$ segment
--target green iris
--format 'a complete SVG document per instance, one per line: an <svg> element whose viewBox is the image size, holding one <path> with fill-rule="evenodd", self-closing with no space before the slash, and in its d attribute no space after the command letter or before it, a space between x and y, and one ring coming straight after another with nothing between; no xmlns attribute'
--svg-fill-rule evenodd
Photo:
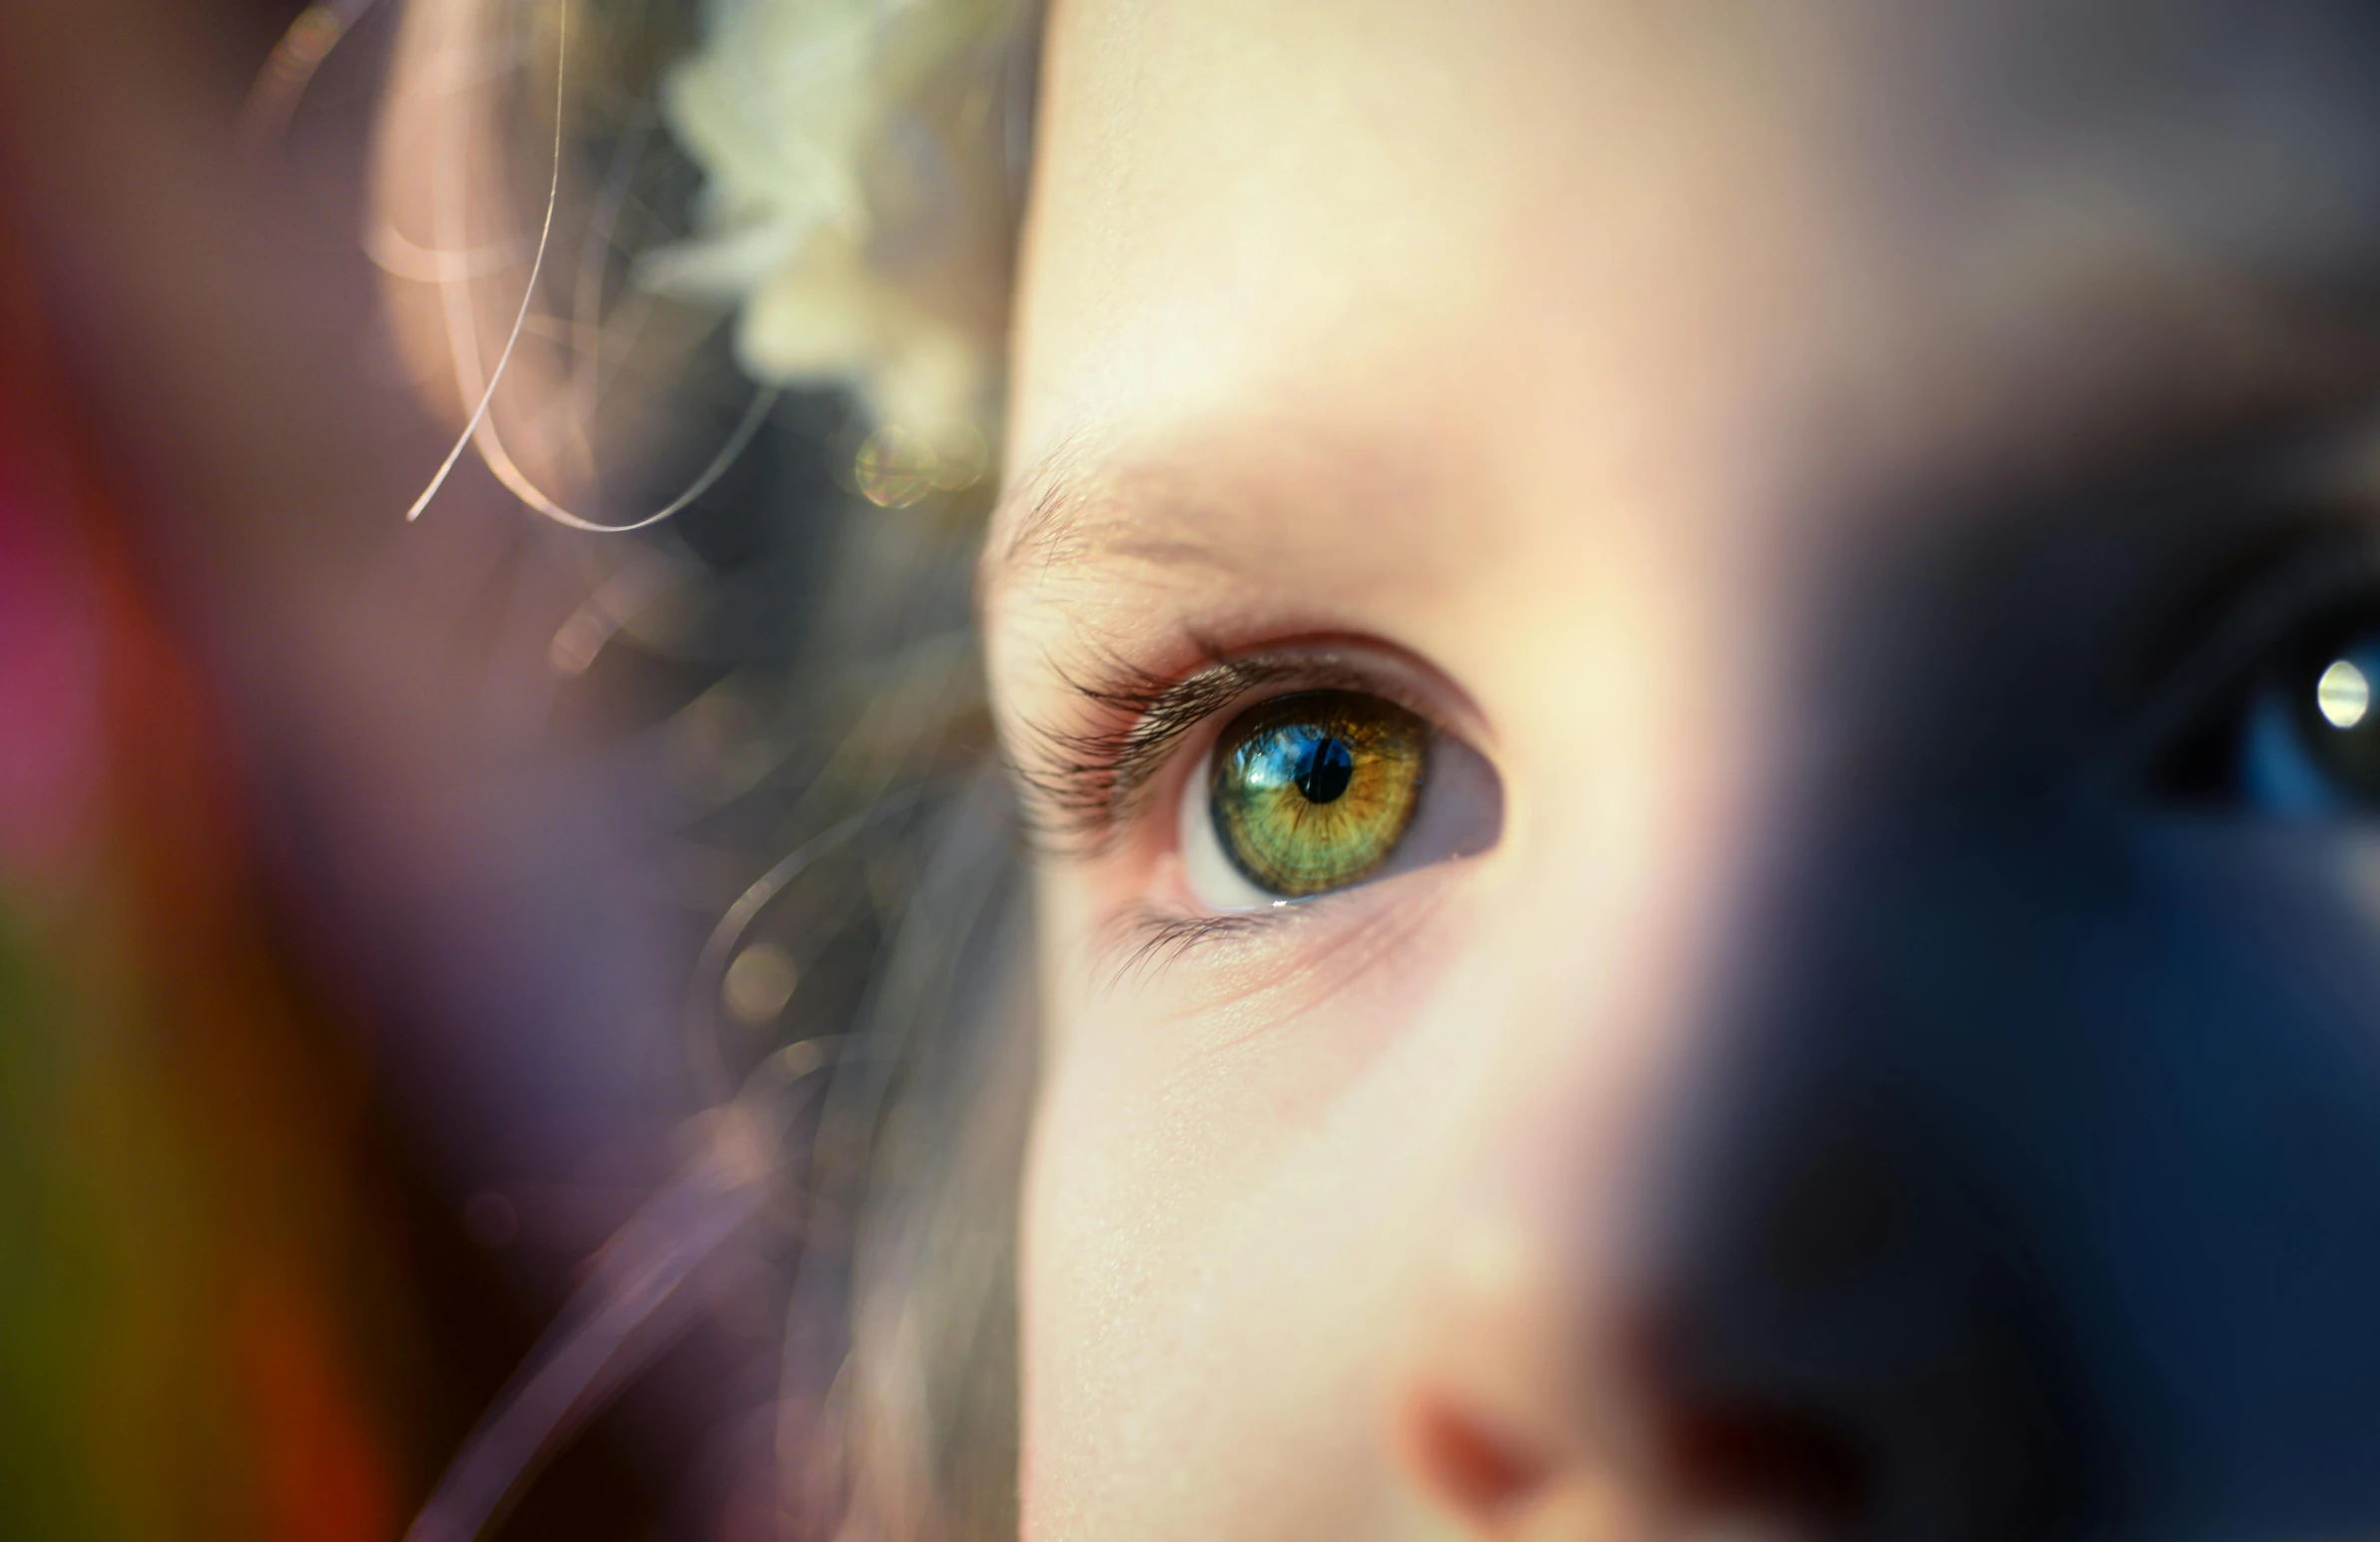
<svg viewBox="0 0 2380 1542"><path fill-rule="evenodd" d="M1412 820L1425 775L1428 736L1422 721L1406 710L1361 693L1322 690L1274 699L1244 713L1225 729L1214 756L1209 797L1220 844L1240 872L1261 889L1284 898L1306 897L1349 885L1375 873L1392 855Z"/></svg>

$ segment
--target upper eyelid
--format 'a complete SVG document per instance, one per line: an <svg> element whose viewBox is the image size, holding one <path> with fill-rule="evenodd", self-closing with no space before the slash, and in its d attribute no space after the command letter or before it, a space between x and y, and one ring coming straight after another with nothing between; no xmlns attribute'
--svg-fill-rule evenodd
<svg viewBox="0 0 2380 1542"><path fill-rule="evenodd" d="M1025 795L1027 835L1042 849L1092 855L1104 847L1130 797L1143 786L1172 745L1211 716L1210 698L1232 698L1250 688L1251 661L1233 661L1202 645L1207 664L1171 682L1124 660L1099 660L1096 675L1051 667L1074 698L1091 706L1092 722L1081 726L1023 721L1018 724L1021 753L1010 756L1010 771Z"/></svg>
<svg viewBox="0 0 2380 1542"><path fill-rule="evenodd" d="M1300 652L1293 648L1232 658L1202 643L1208 663L1171 683L1121 661L1107 661L1108 675L1083 678L1062 669L1055 673L1077 697L1090 703L1110 721L1077 728L1021 723L1021 734L1036 756L1011 758L1010 770L1028 798L1027 833L1043 851L1096 855L1123 829L1135 804L1164 770L1182 741L1267 687L1355 690L1397 701L1434 723L1439 717L1383 670L1366 669L1338 653Z"/></svg>

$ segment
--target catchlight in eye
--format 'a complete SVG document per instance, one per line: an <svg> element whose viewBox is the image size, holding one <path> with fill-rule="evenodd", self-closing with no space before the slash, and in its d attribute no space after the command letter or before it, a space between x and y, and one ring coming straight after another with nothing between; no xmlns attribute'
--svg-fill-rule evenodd
<svg viewBox="0 0 2380 1542"><path fill-rule="evenodd" d="M2352 730L2362 723L2370 707L2370 686L2365 674L2352 660L2342 658L2333 661L2323 672L2316 685L2316 703L2321 715L2335 730Z"/></svg>
<svg viewBox="0 0 2380 1542"><path fill-rule="evenodd" d="M2250 701L2240 732L2238 788L2241 799L2253 809L2290 815L2380 816L2380 714L2373 713L2372 681L2380 675L2380 629L2346 638L2343 645L2296 651L2268 669Z"/></svg>
<svg viewBox="0 0 2380 1542"><path fill-rule="evenodd" d="M1278 908L1396 874L1487 851L1502 831L1502 791L1495 771L1476 750L1401 706L1360 690L1316 690L1281 696L1249 708L1226 723L1200 771L1184 788L1179 831L1190 888L1201 903L1220 911Z"/></svg>
<svg viewBox="0 0 2380 1542"><path fill-rule="evenodd" d="M1243 877L1267 893L1286 898L1305 898L1359 881L1381 867L1399 845L1419 801L1427 765L1428 730L1412 712L1354 691L1305 692L1267 702L1239 716L1224 731L1211 764L1208 799L1221 848Z"/></svg>

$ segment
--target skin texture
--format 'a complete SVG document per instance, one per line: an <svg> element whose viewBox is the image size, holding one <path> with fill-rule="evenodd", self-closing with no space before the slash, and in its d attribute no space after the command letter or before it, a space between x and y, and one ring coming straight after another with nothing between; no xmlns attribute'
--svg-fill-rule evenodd
<svg viewBox="0 0 2380 1542"><path fill-rule="evenodd" d="M1190 928L1176 811L1201 755L1193 730L1099 830L1060 829L1040 867L1047 1077L1028 1176L1024 1268L1025 1534L1037 1539L1670 1536L1722 1518L1823 1536L2312 1538L2380 1524L2380 1087L2372 842L2360 820L2272 818L2230 789L2183 799L2165 771L2191 734L2222 744L2229 689L2189 670L2270 557L2355 530L2365 499L2351 427L2371 385L2380 45L2349 8L1977 4L1688 7L1369 0L1066 0L1052 10L1015 346L1009 487L982 582L994 693L1032 804L1054 824L1083 746L1133 718L1075 688L1117 667L1172 682L1217 656L1329 658L1474 747L1501 782L1496 845L1227 927Z"/></svg>

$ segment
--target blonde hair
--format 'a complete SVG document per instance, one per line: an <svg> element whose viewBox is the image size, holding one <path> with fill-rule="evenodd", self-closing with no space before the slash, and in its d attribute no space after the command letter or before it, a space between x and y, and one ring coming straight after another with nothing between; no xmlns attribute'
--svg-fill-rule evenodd
<svg viewBox="0 0 2380 1542"><path fill-rule="evenodd" d="M969 583L997 421L1011 256L1022 203L1038 19L1030 0L713 0L695 37L669 9L620 0L410 0L380 122L371 245L385 270L392 335L425 395L522 501L567 525L644 531L586 544L589 629L555 641L555 668L580 671L605 646L662 647L734 600L652 514L777 498L727 469L770 434L826 447L843 495L812 483L801 575L814 609L787 619L781 655L738 661L679 716L737 710L766 767L723 778L720 809L770 800L785 855L753 846L745 886L696 964L688 1005L689 1065L719 1101L696 1161L628 1229L440 1486L415 1536L473 1536L618 1373L556 1369L602 1358L589 1334L684 1281L706 1250L759 1228L793 1263L771 1477L785 1534L914 1541L1015 1536L1014 1199L1033 1081L1034 1034L1009 797L996 771L971 630ZM731 1044L718 1019L732 971L770 929L805 946L864 949L864 984L764 1043ZM701 472L654 484L621 471L673 461Z"/></svg>

